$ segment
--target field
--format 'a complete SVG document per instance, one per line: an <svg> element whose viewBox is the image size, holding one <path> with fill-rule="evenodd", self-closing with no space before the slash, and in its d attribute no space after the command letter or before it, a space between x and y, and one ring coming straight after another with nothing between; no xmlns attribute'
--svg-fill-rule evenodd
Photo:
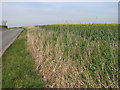
<svg viewBox="0 0 120 90"><path fill-rule="evenodd" d="M31 54L35 61L36 65L36 70L39 71L39 74L46 83L45 87L58 88L78 88L76 87L83 88L113 88L118 88L118 24L63 24L59 25L50 25L34 26L30 26L26 28L28 29L27 36L27 42L28 50Z"/></svg>

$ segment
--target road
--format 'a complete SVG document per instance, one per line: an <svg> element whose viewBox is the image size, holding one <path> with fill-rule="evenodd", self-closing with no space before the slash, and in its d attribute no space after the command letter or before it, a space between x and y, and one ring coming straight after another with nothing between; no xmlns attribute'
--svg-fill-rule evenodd
<svg viewBox="0 0 120 90"><path fill-rule="evenodd" d="M12 29L10 30L0 31L0 58L5 51L14 41L16 39L23 29Z"/></svg>

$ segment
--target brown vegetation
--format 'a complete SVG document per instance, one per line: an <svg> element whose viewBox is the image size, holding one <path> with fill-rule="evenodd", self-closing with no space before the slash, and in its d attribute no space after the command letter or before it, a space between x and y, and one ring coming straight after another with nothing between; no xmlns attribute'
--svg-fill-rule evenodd
<svg viewBox="0 0 120 90"><path fill-rule="evenodd" d="M27 43L28 49L33 57L35 61L36 65L36 70L38 70L39 71L41 76L46 83L46 87L55 88L78 88L82 87L86 88L90 87L91 88L99 88L103 87L107 88L109 87L114 88L118 88L118 82L113 71L112 73L111 71L112 79L109 72L107 71L106 66L107 59L103 56L102 55L100 48L103 47L100 45L102 45L100 41L96 42L94 41L90 41L90 38L86 39L85 37L75 35L74 33L71 33L67 30L64 32L59 33L54 31L52 30L46 30L43 28L41 28L33 26L30 26L26 29L28 29L27 38ZM114 56L113 53L115 53L118 48L118 46L114 45L115 42L113 40L113 44L112 44L110 45L111 51L111 55L110 59L114 61L108 65L113 66L113 70L116 70L114 66L115 65L117 64L116 61L117 56ZM95 66L93 60L94 59L96 63L101 65L101 70L99 66ZM67 43L65 42L64 38L67 34ZM92 71L89 71L91 70L87 67L91 67ZM80 46L84 44L82 43L85 43L85 46ZM105 73L103 72L106 71Z"/></svg>

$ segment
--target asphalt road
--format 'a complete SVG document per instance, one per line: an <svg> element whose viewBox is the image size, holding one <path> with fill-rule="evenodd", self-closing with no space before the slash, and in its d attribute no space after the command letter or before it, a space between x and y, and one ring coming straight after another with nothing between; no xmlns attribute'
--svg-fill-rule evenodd
<svg viewBox="0 0 120 90"><path fill-rule="evenodd" d="M0 31L0 58L4 52L15 40L21 32L23 29L12 29L10 30Z"/></svg>

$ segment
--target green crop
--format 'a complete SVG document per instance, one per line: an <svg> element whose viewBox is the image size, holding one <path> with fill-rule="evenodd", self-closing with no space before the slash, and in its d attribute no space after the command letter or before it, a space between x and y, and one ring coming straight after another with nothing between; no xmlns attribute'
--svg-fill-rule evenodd
<svg viewBox="0 0 120 90"><path fill-rule="evenodd" d="M59 59L64 61L62 62L66 62L70 60L72 62L71 67L74 66L75 66L77 70L81 76L80 80L82 80L84 84L79 85L77 86L83 87L87 86L88 87L101 87L114 88L118 87L118 62L118 24L61 24L56 25L48 25L36 26L37 30L33 29L32 32L34 32L34 35L38 41L36 41L39 48L43 42L43 49L44 60L45 60L50 57L51 54L54 61L57 63L57 59L55 59L57 56L60 51L59 57L62 59ZM72 79L75 77L74 75L76 71L68 75L68 73L65 74L65 80L71 80L71 84L74 80ZM47 55L45 51L47 50L48 45L51 46L51 50L49 53L49 55ZM56 45L59 48L55 49ZM42 43L39 43L40 39ZM89 78L89 81L87 81L87 78Z"/></svg>

